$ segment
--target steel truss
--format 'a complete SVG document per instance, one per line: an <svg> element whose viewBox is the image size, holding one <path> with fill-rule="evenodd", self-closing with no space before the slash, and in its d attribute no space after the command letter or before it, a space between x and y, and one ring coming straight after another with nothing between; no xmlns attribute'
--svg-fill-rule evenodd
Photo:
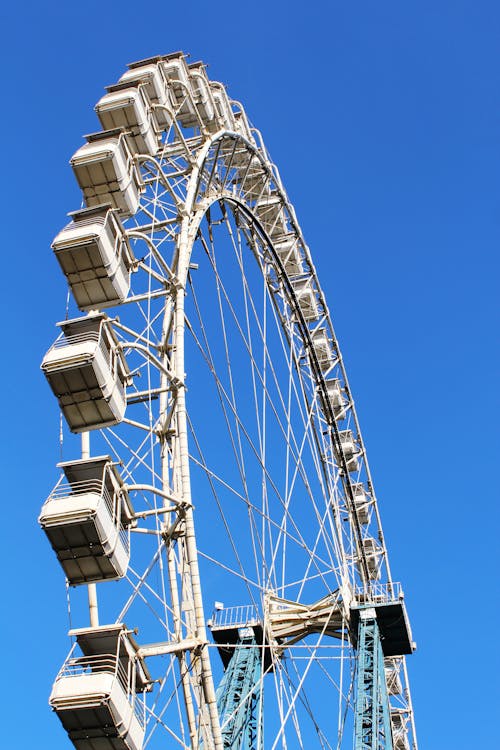
<svg viewBox="0 0 500 750"><path fill-rule="evenodd" d="M81 458L107 455L120 474L120 490L135 509L120 532L124 550L131 549L129 565L116 587L88 578L91 623L117 622L140 628L137 659L147 659L153 678L134 699L144 715L144 747L163 747L166 740L182 748L261 747L265 730L266 747L350 748L354 729L354 684L357 656L353 611L368 601L400 602L397 585L392 580L379 511L352 395L326 300L294 210L258 131L251 127L240 104L229 99L222 85L208 80L201 64L188 66L182 53L135 63L96 106L104 128L126 92L127 122L88 140L94 161L79 165L87 151L71 160L88 206L98 207L116 257L92 268L96 255L81 249L67 262L71 242L53 244L80 311L104 310L111 356L120 363L123 379L116 391L126 402L126 413L83 435ZM223 670L205 622L205 611L223 591L230 604L248 603L260 628L256 645L231 641L234 658L216 697L214 684ZM400 736L398 750L417 749L404 654L384 655L392 683L390 719ZM121 181L106 170L91 171L102 139L119 154L111 166L128 165ZM71 595L71 618L82 623L88 614L76 590ZM131 100L143 114L137 123L130 119ZM253 697L235 714L238 693ZM234 618L229 631L248 625L247 618ZM83 232L91 216L76 217L78 232ZM105 303L91 302L106 293Z"/></svg>
<svg viewBox="0 0 500 750"><path fill-rule="evenodd" d="M384 659L375 608L361 609L358 632L358 644L357 673L355 707L355 750L392 750L393 746L391 737L389 705L384 667Z"/></svg>
<svg viewBox="0 0 500 750"><path fill-rule="evenodd" d="M261 689L262 659L261 647L257 643L251 628L241 632L232 657L217 690L217 702L222 729L223 747L235 750L262 750L263 746Z"/></svg>

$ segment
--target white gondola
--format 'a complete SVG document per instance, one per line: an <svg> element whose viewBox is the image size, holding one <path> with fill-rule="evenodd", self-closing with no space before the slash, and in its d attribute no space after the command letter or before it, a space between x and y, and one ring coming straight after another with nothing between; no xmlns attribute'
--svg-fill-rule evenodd
<svg viewBox="0 0 500 750"><path fill-rule="evenodd" d="M127 296L130 284L130 273L134 258L122 226L115 212L107 207L93 207L71 213L72 221L54 239L52 247L70 287L79 309L86 310L105 307L121 303Z"/></svg>
<svg viewBox="0 0 500 750"><path fill-rule="evenodd" d="M270 195L261 197L256 203L254 207L254 212L268 235L272 238L282 236L288 232L287 221L282 201L279 195L275 193L271 193Z"/></svg>
<svg viewBox="0 0 500 750"><path fill-rule="evenodd" d="M252 152L248 148L246 144L239 139L229 139L221 143L221 153L228 166L240 168L246 168L252 156ZM233 114L235 132L243 136L250 144L254 142L246 116L243 109Z"/></svg>
<svg viewBox="0 0 500 750"><path fill-rule="evenodd" d="M392 708L390 714L391 718L392 742L393 750L409 750L410 747L406 728L408 721L408 715L404 710L396 708Z"/></svg>
<svg viewBox="0 0 500 750"><path fill-rule="evenodd" d="M141 750L144 741L145 727L144 704L137 694L150 688L151 679L144 661L138 654L139 647L123 623L106 626L70 631L69 635L76 637L76 642L55 680L48 703L56 713L74 746L79 750ZM83 654L79 657L77 648Z"/></svg>
<svg viewBox="0 0 500 750"><path fill-rule="evenodd" d="M312 286L312 278L306 278L302 279L293 280L292 287L300 309L306 321L312 321L317 319L319 315L319 309L317 297L315 291Z"/></svg>
<svg viewBox="0 0 500 750"><path fill-rule="evenodd" d="M269 185L269 178L264 170L259 158L246 151L249 157L243 158L245 154L241 153L241 166L238 167L234 178L236 183L241 186L242 193L247 201L252 202L260 198L270 194Z"/></svg>
<svg viewBox="0 0 500 750"><path fill-rule="evenodd" d="M402 691L402 682L401 682L399 665L394 659L385 657L384 662L384 667L387 690L389 695L401 695Z"/></svg>
<svg viewBox="0 0 500 750"><path fill-rule="evenodd" d="M210 83L205 71L204 63L198 62L189 65L189 72L194 101L200 117L206 127L215 119L215 106L210 87Z"/></svg>
<svg viewBox="0 0 500 750"><path fill-rule="evenodd" d="M380 567L382 560L382 550L376 540L372 537L363 538L363 549L370 579L375 580L380 577ZM360 571L360 565L358 561L357 566Z"/></svg>
<svg viewBox="0 0 500 750"><path fill-rule="evenodd" d="M88 207L99 205L110 204L125 216L129 216L135 213L139 205L139 199L142 188L139 173L123 133L117 130L111 130L87 136L87 142L74 155L70 161L77 180L83 192L85 201Z"/></svg>
<svg viewBox="0 0 500 750"><path fill-rule="evenodd" d="M126 83L108 87L108 92L100 99L95 108L99 119L104 130L124 129L127 142L132 153L154 155L158 148L158 139L150 105L144 86L131 87Z"/></svg>
<svg viewBox="0 0 500 750"><path fill-rule="evenodd" d="M70 585L123 577L127 570L130 557L129 535L127 530L133 520L133 509L120 476L109 455L58 464L64 474L42 507L39 522L46 534L56 554Z"/></svg>
<svg viewBox="0 0 500 750"><path fill-rule="evenodd" d="M359 471L359 460L357 450L357 445L353 434L351 430L344 430L339 432L339 437L342 449L342 452L347 464L347 469L350 473Z"/></svg>
<svg viewBox="0 0 500 750"><path fill-rule="evenodd" d="M157 61L152 60L135 63L119 78L119 83L131 86L142 84L145 88L153 109L154 118L160 130L169 127L173 118L173 103L160 68Z"/></svg>
<svg viewBox="0 0 500 750"><path fill-rule="evenodd" d="M354 503L357 519L360 524L365 525L368 523L369 519L370 497L367 493L363 484L361 483L357 483L352 486Z"/></svg>
<svg viewBox="0 0 500 750"><path fill-rule="evenodd" d="M213 127L214 130L222 129L235 132L236 128L236 124L234 114L224 86L220 83L216 82L211 82L211 87L215 108L216 118Z"/></svg>
<svg viewBox="0 0 500 750"><path fill-rule="evenodd" d="M105 427L120 422L124 415L126 404L126 386L129 375L128 367L109 320L104 313L93 313L85 317L61 322L57 325L62 329L62 333L46 354L41 366L54 393L58 399L60 407L72 431L79 432Z"/></svg>
<svg viewBox="0 0 500 750"><path fill-rule="evenodd" d="M302 260L299 248L297 236L293 233L289 233L275 239L273 246L288 276L299 276L303 271Z"/></svg>
<svg viewBox="0 0 500 750"><path fill-rule="evenodd" d="M233 113L235 131L241 135L247 140L252 143L255 142L252 134L250 125L247 117L245 112L242 108L237 111ZM234 105L241 106L237 103L233 102Z"/></svg>
<svg viewBox="0 0 500 750"><path fill-rule="evenodd" d="M228 138L222 140L220 144L219 156L223 158L226 165L229 169L236 168L237 170L232 177L239 181L238 177L241 173L242 169L246 169L253 154L248 150L247 146L238 139L234 138Z"/></svg>
<svg viewBox="0 0 500 750"><path fill-rule="evenodd" d="M340 380L337 378L333 378L326 381L326 385L329 403L335 418L338 419L345 417L346 401Z"/></svg>
<svg viewBox="0 0 500 750"><path fill-rule="evenodd" d="M312 346L315 357L319 365L320 369L324 372L328 371L333 366L333 356L332 347L325 328L318 328L312 335Z"/></svg>
<svg viewBox="0 0 500 750"><path fill-rule="evenodd" d="M185 128L195 127L199 125L199 116L194 102L189 70L182 53L175 53L162 59L161 66L163 73L174 96L176 104L176 116Z"/></svg>

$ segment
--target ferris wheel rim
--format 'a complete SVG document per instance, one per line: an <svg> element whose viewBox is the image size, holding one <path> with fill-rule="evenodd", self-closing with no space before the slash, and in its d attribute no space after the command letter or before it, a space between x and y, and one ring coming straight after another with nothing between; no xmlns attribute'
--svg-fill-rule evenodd
<svg viewBox="0 0 500 750"><path fill-rule="evenodd" d="M220 195L207 195L206 199L200 197L200 207L196 209L195 202L199 196L199 179L210 150L227 139L237 142L244 146L253 158L257 158L262 169L262 173L272 180L277 178L260 150L237 132L221 130L207 139L198 153L189 182L181 226L179 241L179 254L184 260L181 269L181 283L184 287L189 269L189 260L194 242L194 230L199 226L209 206L222 198L239 206L246 211L265 238L287 285L288 293L293 297L293 290L289 278L273 245L273 241L254 212L248 202L228 191L221 190ZM366 472L368 485L373 495L373 484L365 447L352 397L350 397L350 405L361 455ZM304 249L309 252L293 209L279 179L275 188L289 213L289 220L298 239L302 242ZM374 496L374 507L383 562L390 591L392 587L392 579L378 506ZM365 584L370 581L363 543L363 537L356 513L351 513L348 522L354 526L358 542L358 557L364 570ZM322 298L330 333L335 341L335 333L314 266L309 258L311 273L314 280L316 290ZM326 407L329 408L324 378L317 361L315 367L318 384L324 390ZM297 312L302 320L302 333L312 352L310 333L297 304ZM339 352L339 362L346 387L350 394L347 375L342 358ZM336 420L330 410L330 423L333 433L338 441L338 430ZM343 473L349 477L346 464ZM194 219L193 228L190 223ZM340 454L342 461L342 450Z"/></svg>

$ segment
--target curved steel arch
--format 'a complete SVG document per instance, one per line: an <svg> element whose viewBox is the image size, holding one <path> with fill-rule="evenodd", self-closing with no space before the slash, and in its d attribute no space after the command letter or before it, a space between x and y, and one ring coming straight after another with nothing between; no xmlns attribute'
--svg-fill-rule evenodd
<svg viewBox="0 0 500 750"><path fill-rule="evenodd" d="M189 265L189 261L198 228L207 210L211 204L222 199L240 207L251 219L267 243L275 264L283 278L289 297L294 303L296 313L300 321L303 338L312 353L316 380L323 393L324 408L328 413L332 439L342 463L345 490L350 512L350 522L354 526L357 548L357 554L361 564L363 584L369 583L370 577L364 548L362 531L356 513L352 486L340 443L338 427L329 401L325 383L325 378L315 356L310 331L305 321L289 278L268 234L249 203L240 196L236 197L231 193L223 189L217 194L211 194L205 198L202 192L200 198L200 175L207 162L209 153L213 149L221 150L217 146L226 140L241 144L251 156L258 159L262 168L262 173L270 180L276 180L271 168L259 150L237 132L221 131L208 139L198 155L189 181L184 208L178 247L179 258L186 257L180 265L181 284L185 286ZM291 205L279 181L275 186L287 212L289 221L306 254L306 261L310 267L316 290L324 310L325 317L335 349L338 353L342 376L349 398L362 458L365 466L368 484L374 491L365 449L341 356L327 306L302 234ZM377 537L381 544L388 582L391 587L392 581L380 518L376 502L375 505L377 529Z"/></svg>

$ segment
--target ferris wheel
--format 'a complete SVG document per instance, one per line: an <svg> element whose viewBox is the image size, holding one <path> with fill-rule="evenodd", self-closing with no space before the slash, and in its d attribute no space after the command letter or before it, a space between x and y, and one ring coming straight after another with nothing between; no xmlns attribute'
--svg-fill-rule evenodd
<svg viewBox="0 0 500 750"><path fill-rule="evenodd" d="M70 160L84 203L53 241L53 250L70 287L72 304L41 364L68 428L60 477L38 518L66 577L71 611L70 652L55 679L49 702L77 750L135 750L167 748L266 750L304 748L417 750L405 658L414 648L401 587L392 580L377 502L354 404L326 301L293 208L258 131L220 83L208 80L203 63L188 64L182 52L133 63L95 106L102 130L89 136Z"/></svg>

